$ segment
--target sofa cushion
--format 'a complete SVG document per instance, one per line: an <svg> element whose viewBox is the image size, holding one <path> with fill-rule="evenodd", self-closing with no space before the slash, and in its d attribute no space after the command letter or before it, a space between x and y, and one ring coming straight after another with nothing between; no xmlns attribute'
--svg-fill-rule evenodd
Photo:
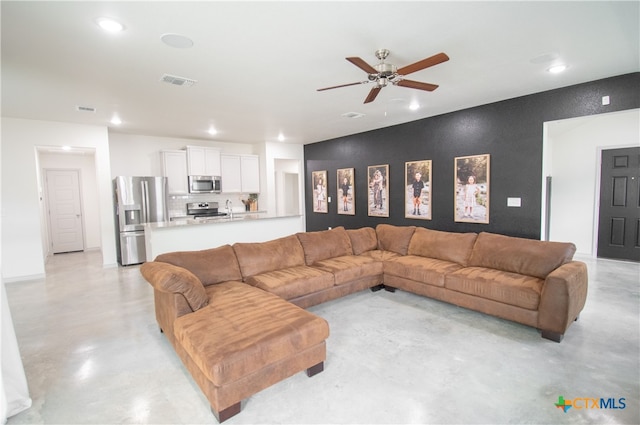
<svg viewBox="0 0 640 425"><path fill-rule="evenodd" d="M376 249L377 250L366 251L359 256L369 257L377 261L383 262L392 258L400 256L400 254L394 252Z"/></svg>
<svg viewBox="0 0 640 425"><path fill-rule="evenodd" d="M348 255L346 256L331 258L314 263L313 267L320 269L333 274L335 281L335 285L341 285L346 283L350 283L361 278L379 275L382 282L383 267L382 262L376 261L372 257L362 256Z"/></svg>
<svg viewBox="0 0 640 425"><path fill-rule="evenodd" d="M334 284L334 278L332 274L322 270L303 265L268 272L248 277L246 283L276 295L286 300L290 300L305 295L332 287Z"/></svg>
<svg viewBox="0 0 640 425"><path fill-rule="evenodd" d="M346 232L350 239L354 256L355 255L359 255L365 252L377 249L378 245L376 231L371 227L364 227L357 229L347 229Z"/></svg>
<svg viewBox="0 0 640 425"><path fill-rule="evenodd" d="M458 233L434 230L418 227L415 231L412 237L407 251L408 255L413 255L454 262L465 267L478 234L474 233Z"/></svg>
<svg viewBox="0 0 640 425"><path fill-rule="evenodd" d="M159 262L169 263L189 270L199 278L203 285L207 286L213 284L233 280L242 280L242 275L233 249L229 244L215 248L197 251L186 251L172 252L158 255L154 260Z"/></svg>
<svg viewBox="0 0 640 425"><path fill-rule="evenodd" d="M376 226L376 231L378 242L378 249L394 252L400 255L406 255L410 241L415 230L415 226L398 226L386 224L380 224Z"/></svg>
<svg viewBox="0 0 640 425"><path fill-rule="evenodd" d="M411 255L399 256L384 262L384 271L385 275L392 275L435 286L443 287L445 283L445 276L462 268L459 264L442 260Z"/></svg>
<svg viewBox="0 0 640 425"><path fill-rule="evenodd" d="M292 235L265 242L253 243L237 243L233 245L242 275L245 279L250 276L282 269L304 265L304 252L298 239L295 235Z"/></svg>
<svg viewBox="0 0 640 425"><path fill-rule="evenodd" d="M197 276L192 273L188 270L168 263L158 262L154 261L145 263L140 266L140 271L143 276L155 289L159 291L177 294L182 294L193 311L197 311L208 304L209 298L202 283Z"/></svg>
<svg viewBox="0 0 640 425"><path fill-rule="evenodd" d="M575 244L571 243L552 242L513 237L483 232L478 235L468 262L468 266L484 267L532 276L544 279L549 273L565 263L571 261L576 250Z"/></svg>
<svg viewBox="0 0 640 425"><path fill-rule="evenodd" d="M305 261L307 265L311 265L318 261L348 255L352 255L353 252L350 239L344 228L340 226L330 230L309 232L301 232L296 234L304 250Z"/></svg>
<svg viewBox="0 0 640 425"><path fill-rule="evenodd" d="M227 282L216 286L210 305L196 312L179 318L175 321L174 332L177 343L181 345L205 376L216 386L223 386L258 371L266 366L300 353L307 349L323 343L329 335L329 328L326 321L276 296L241 283Z"/></svg>
<svg viewBox="0 0 640 425"><path fill-rule="evenodd" d="M515 273L480 267L466 267L447 275L445 279L445 287L448 289L531 310L537 310L544 280L539 278Z"/></svg>

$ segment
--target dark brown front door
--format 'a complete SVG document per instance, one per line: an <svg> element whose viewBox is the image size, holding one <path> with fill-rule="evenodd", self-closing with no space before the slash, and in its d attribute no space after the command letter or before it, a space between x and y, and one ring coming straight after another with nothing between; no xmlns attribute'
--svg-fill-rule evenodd
<svg viewBox="0 0 640 425"><path fill-rule="evenodd" d="M598 247L597 256L607 258L640 261L640 147L603 150L602 157L599 218Z"/></svg>

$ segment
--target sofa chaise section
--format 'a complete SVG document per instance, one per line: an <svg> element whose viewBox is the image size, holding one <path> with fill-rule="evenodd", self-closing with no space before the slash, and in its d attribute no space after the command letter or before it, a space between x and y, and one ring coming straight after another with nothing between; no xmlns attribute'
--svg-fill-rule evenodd
<svg viewBox="0 0 640 425"><path fill-rule="evenodd" d="M233 247L226 245L218 248L200 251L167 253L157 257L155 261L142 264L140 272L154 288L156 316L158 323L193 378L209 401L214 415L221 422L238 413L243 399L304 369L310 377L322 371L326 353L325 341L329 334L329 328L326 321L270 293L241 282L242 277Z"/></svg>
<svg viewBox="0 0 640 425"><path fill-rule="evenodd" d="M217 419L221 422L240 412L242 400L305 369L310 377L322 371L326 355L325 341L329 335L329 328L326 321L272 294L240 282L226 282L213 287L208 305L193 313L179 317L175 322L176 351L194 379L207 398Z"/></svg>

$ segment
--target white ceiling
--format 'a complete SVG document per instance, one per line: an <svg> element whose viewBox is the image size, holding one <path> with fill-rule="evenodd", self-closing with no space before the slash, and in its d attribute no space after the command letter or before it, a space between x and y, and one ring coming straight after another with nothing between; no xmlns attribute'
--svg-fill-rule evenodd
<svg viewBox="0 0 640 425"><path fill-rule="evenodd" d="M170 137L253 143L274 140L282 132L288 142L306 144L393 125L505 99L627 73L640 71L640 2L618 2L268 2L53 2L1 1L2 70L2 116L108 126L114 131ZM441 85L434 93L394 86L385 87L373 103L362 104L372 85L359 85L321 92L317 88L366 80L366 73L344 59L355 55L374 65L378 62L373 53L382 47L392 51L387 61L402 67L442 51L449 55L450 61L412 74L410 79ZM119 19L127 29L116 35L103 32L93 21L102 15ZM185 50L168 46L159 39L168 32L191 37L194 46ZM164 73L198 80L191 88L159 82ZM570 66L563 74L553 75L545 70L560 61ZM78 105L97 108L95 113L75 111ZM115 113L123 122L118 128L108 122ZM349 111L365 114L362 118L344 118ZM214 137L206 133L212 124L220 132ZM415 112L408 109L414 100L422 106Z"/></svg>

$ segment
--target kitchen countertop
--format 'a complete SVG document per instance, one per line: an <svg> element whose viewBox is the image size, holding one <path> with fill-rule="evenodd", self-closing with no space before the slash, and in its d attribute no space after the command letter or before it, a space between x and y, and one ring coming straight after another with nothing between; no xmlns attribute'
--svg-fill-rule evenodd
<svg viewBox="0 0 640 425"><path fill-rule="evenodd" d="M144 235L147 261L151 261L159 255L168 252L201 250L213 248L227 244L232 245L239 242L262 242L288 236L305 230L304 215L278 215L266 213L248 213L238 214L234 213L234 218L216 217L205 220L196 220L192 218L156 223L146 223Z"/></svg>
<svg viewBox="0 0 640 425"><path fill-rule="evenodd" d="M146 226L152 229L172 228L186 226L199 226L203 225L242 222L249 220L253 221L258 220L272 219L296 217L300 217L302 215L278 215L259 212L244 212L242 213L234 213L232 218L228 216L214 217L203 219L195 219L187 217L182 218L174 217L169 221L153 223L147 223Z"/></svg>

